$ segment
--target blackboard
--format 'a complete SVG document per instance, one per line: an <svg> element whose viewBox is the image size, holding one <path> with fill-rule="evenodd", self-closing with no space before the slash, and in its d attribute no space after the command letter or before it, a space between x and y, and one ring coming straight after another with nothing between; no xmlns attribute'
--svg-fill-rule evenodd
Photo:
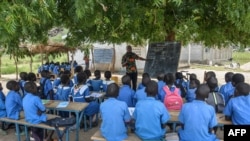
<svg viewBox="0 0 250 141"><path fill-rule="evenodd" d="M114 54L114 49L112 48L107 48L109 49L105 48L97 48L95 49L94 49L93 53L93 57L94 63L102 63L107 64L112 63L113 58Z"/></svg>
<svg viewBox="0 0 250 141"><path fill-rule="evenodd" d="M178 68L179 59L181 50L181 44L178 42L163 42L161 43L151 43L149 46L147 54L147 60L144 68L144 72L149 73L151 77L156 78L160 73L164 73L165 74L170 72L171 73L176 73Z"/></svg>

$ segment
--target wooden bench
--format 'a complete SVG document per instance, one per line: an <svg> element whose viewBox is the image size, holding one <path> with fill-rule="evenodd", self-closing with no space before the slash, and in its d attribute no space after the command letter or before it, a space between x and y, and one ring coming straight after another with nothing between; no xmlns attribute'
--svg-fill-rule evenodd
<svg viewBox="0 0 250 141"><path fill-rule="evenodd" d="M96 132L95 133L92 137L91 135L91 140L96 141L106 141L106 140L101 134L100 130L99 130ZM131 133L129 133L128 136L129 137L125 140L123 141L141 141L135 134Z"/></svg>
<svg viewBox="0 0 250 141"><path fill-rule="evenodd" d="M23 125L25 127L25 131L26 141L29 141L30 138L29 137L28 127L35 127L43 129L55 131L56 129L55 127L51 126L48 125L43 123L37 124L32 124L25 121L24 117L20 116L22 117L18 120L15 120L7 118L0 118L0 122L1 121L9 123L14 123L15 125L16 130L17 134L16 137L17 135L17 140L20 141L21 141L20 133L19 129L19 125ZM67 127L60 127L59 130L61 133L61 135L63 135L66 129L66 141L69 141L69 133L68 129L65 128ZM55 115L47 114L48 120L54 118L59 116Z"/></svg>

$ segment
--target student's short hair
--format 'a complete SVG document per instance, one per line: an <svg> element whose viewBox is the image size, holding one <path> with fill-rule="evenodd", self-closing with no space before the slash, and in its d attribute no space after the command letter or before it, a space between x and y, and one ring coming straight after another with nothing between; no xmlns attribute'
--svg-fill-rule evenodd
<svg viewBox="0 0 250 141"><path fill-rule="evenodd" d="M74 72L77 73L82 72L83 71L83 67L81 66L76 66Z"/></svg>
<svg viewBox="0 0 250 141"><path fill-rule="evenodd" d="M197 79L193 79L191 80L190 81L190 88L196 88L200 85L200 81Z"/></svg>
<svg viewBox="0 0 250 141"><path fill-rule="evenodd" d="M246 81L245 80L244 75L240 73L235 73L232 77L232 79L233 85L237 85L238 83Z"/></svg>
<svg viewBox="0 0 250 141"><path fill-rule="evenodd" d="M124 75L122 78L122 84L125 85L131 85L131 79L129 75Z"/></svg>
<svg viewBox="0 0 250 141"><path fill-rule="evenodd" d="M195 73L191 73L189 77L190 80L194 80L197 79L197 75Z"/></svg>
<svg viewBox="0 0 250 141"><path fill-rule="evenodd" d="M205 78L206 82L210 77L215 77L216 79L216 75L214 71L208 71L207 73L206 71Z"/></svg>
<svg viewBox="0 0 250 141"><path fill-rule="evenodd" d="M149 73L143 73L142 75L142 79L144 77L150 77Z"/></svg>
<svg viewBox="0 0 250 141"><path fill-rule="evenodd" d="M17 81L13 80L9 80L6 84L6 88L9 90L14 90L17 85L19 85Z"/></svg>
<svg viewBox="0 0 250 141"><path fill-rule="evenodd" d="M29 72L27 77L28 81L36 81L36 77L35 73L31 72Z"/></svg>
<svg viewBox="0 0 250 141"><path fill-rule="evenodd" d="M250 89L250 88L249 84L242 82L241 82L237 84L235 88L238 92L239 95L246 95L244 96L249 95Z"/></svg>
<svg viewBox="0 0 250 141"><path fill-rule="evenodd" d="M164 76L165 74L164 73L160 73L157 77L158 82L159 81L163 81L164 80Z"/></svg>
<svg viewBox="0 0 250 141"><path fill-rule="evenodd" d="M232 80L232 78L234 74L233 72L227 72L225 75L225 81L227 82L231 82Z"/></svg>
<svg viewBox="0 0 250 141"><path fill-rule="evenodd" d="M176 72L175 77L176 75L176 79L183 79L183 75L182 72Z"/></svg>
<svg viewBox="0 0 250 141"><path fill-rule="evenodd" d="M150 80L146 86L145 92L147 93L147 96L156 96L158 93L158 86L157 82L153 81L155 80Z"/></svg>
<svg viewBox="0 0 250 141"><path fill-rule="evenodd" d="M44 77L48 77L49 71L47 70L42 70L41 72L41 76Z"/></svg>
<svg viewBox="0 0 250 141"><path fill-rule="evenodd" d="M34 94L38 93L37 92L37 86L35 82L31 81L27 82L26 82L24 86L24 90L29 93Z"/></svg>
<svg viewBox="0 0 250 141"><path fill-rule="evenodd" d="M175 75L172 73L168 73L164 76L164 80L166 84L167 85L173 85L175 81Z"/></svg>
<svg viewBox="0 0 250 141"><path fill-rule="evenodd" d="M91 75L91 71L87 69L88 70L84 70L84 72L87 76L88 79Z"/></svg>
<svg viewBox="0 0 250 141"><path fill-rule="evenodd" d="M26 81L27 79L27 77L28 73L26 72L20 72L19 75L22 80Z"/></svg>
<svg viewBox="0 0 250 141"><path fill-rule="evenodd" d="M87 75L83 72L79 72L77 75L77 82L81 84L85 84L87 79Z"/></svg>
<svg viewBox="0 0 250 141"><path fill-rule="evenodd" d="M116 98L118 96L119 92L119 87L116 83L113 83L109 84L107 88L107 92L106 96L109 97L115 97Z"/></svg>
<svg viewBox="0 0 250 141"><path fill-rule="evenodd" d="M213 77L211 77L207 80L207 84L209 87L211 92L215 91L215 90L218 86L218 82L217 78Z"/></svg>
<svg viewBox="0 0 250 141"><path fill-rule="evenodd" d="M71 72L68 70L64 70L63 74L65 74L69 76L71 76Z"/></svg>
<svg viewBox="0 0 250 141"><path fill-rule="evenodd" d="M142 85L145 86L151 81L150 77L143 77L142 80Z"/></svg>
<svg viewBox="0 0 250 141"><path fill-rule="evenodd" d="M96 70L94 71L94 75L96 78L100 78L101 76L101 71L100 70Z"/></svg>
<svg viewBox="0 0 250 141"><path fill-rule="evenodd" d="M196 97L203 98L205 98L203 99L207 98L210 92L210 89L207 84L203 84L199 85L195 92L196 93Z"/></svg>
<svg viewBox="0 0 250 141"><path fill-rule="evenodd" d="M106 79L110 79L111 77L111 71L105 71L104 76Z"/></svg>
<svg viewBox="0 0 250 141"><path fill-rule="evenodd" d="M63 74L60 78L62 84L67 85L65 84L69 83L70 79L69 75L65 74Z"/></svg>

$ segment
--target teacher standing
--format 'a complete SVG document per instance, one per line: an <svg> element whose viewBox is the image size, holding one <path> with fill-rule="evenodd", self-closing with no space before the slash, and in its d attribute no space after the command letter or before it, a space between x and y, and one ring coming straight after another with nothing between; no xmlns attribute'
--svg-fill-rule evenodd
<svg viewBox="0 0 250 141"><path fill-rule="evenodd" d="M136 92L137 84L137 78L138 74L136 64L136 60L144 60L144 61L147 59L138 56L138 55L132 52L132 47L129 45L126 47L127 51L123 56L122 58L122 62L121 62L123 67L126 67L126 74L130 76L132 82L132 86L133 90L135 90Z"/></svg>

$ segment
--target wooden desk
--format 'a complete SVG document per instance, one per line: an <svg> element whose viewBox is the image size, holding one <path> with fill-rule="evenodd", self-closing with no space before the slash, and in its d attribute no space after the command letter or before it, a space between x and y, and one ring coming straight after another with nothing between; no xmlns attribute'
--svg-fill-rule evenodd
<svg viewBox="0 0 250 141"><path fill-rule="evenodd" d="M83 116L84 110L88 105L88 103L76 102L68 102L70 103L66 106L68 107L61 108L57 108L57 105L61 102L63 101L55 100L49 100L45 105L46 108L48 109L60 111L74 112L76 115L76 141L80 140L79 139L79 136L80 124ZM84 128L86 132L87 129L86 118L84 116Z"/></svg>
<svg viewBox="0 0 250 141"><path fill-rule="evenodd" d="M106 141L106 140L101 134L100 130L99 130L96 132L95 133L92 137L91 135L91 140L96 141ZM133 133L129 133L128 136L128 138L122 141L142 141Z"/></svg>

